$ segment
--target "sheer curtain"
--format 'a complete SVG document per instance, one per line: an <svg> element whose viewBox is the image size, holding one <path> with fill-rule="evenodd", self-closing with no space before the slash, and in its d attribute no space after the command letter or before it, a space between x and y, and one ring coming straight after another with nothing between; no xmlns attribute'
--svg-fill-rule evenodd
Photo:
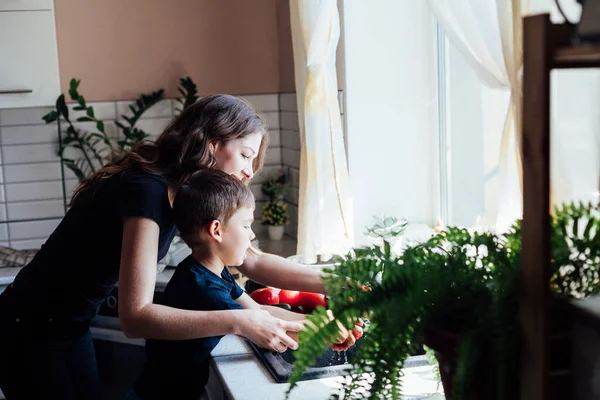
<svg viewBox="0 0 600 400"><path fill-rule="evenodd" d="M427 0L429 6L436 19L451 42L456 47L486 85L493 88L502 88L510 92L510 105L505 120L500 149L499 165L500 175L498 195L487 198L486 215L482 216L481 222L485 227L502 230L508 227L522 212L520 184L521 180L520 161L521 126L521 114L522 30L521 17L529 8L529 0Z"/></svg>
<svg viewBox="0 0 600 400"><path fill-rule="evenodd" d="M298 254L302 254L306 263L316 262L316 255L343 254L352 246L354 237L348 171L337 92L336 51L340 35L340 24L336 0L290 0L290 11L294 59L294 64L301 146L298 230Z"/></svg>

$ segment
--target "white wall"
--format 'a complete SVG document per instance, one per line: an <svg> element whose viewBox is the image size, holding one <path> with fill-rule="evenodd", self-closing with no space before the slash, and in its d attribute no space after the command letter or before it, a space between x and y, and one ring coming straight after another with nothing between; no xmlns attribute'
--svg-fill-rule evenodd
<svg viewBox="0 0 600 400"><path fill-rule="evenodd" d="M436 204L437 198L436 166L438 157L435 132L437 115L435 45L435 24L424 1L373 0L344 0L342 9L344 21L346 90L345 97L349 168L354 200L356 244L364 243L364 226L370 224L373 216L383 214L406 217L413 222L433 223L437 216Z"/></svg>

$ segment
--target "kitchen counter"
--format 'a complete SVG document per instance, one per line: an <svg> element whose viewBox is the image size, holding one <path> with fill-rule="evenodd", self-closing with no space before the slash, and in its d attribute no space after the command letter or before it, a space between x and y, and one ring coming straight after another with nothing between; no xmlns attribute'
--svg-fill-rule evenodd
<svg viewBox="0 0 600 400"><path fill-rule="evenodd" d="M2 267L4 268L0 268L0 285L7 285L11 284L14 280L16 276L21 269L21 267Z"/></svg>
<svg viewBox="0 0 600 400"><path fill-rule="evenodd" d="M296 240L288 236L286 236L281 241L272 241L265 238L260 240L260 242L257 240L253 241L253 245L261 248L261 250L286 257L295 253ZM5 287L11 284L22 267L10 267L8 268L0 268L0 292L2 292ZM156 288L163 291L167 284L172 277L175 271L175 267L169 267L157 274L156 283Z"/></svg>
<svg viewBox="0 0 600 400"><path fill-rule="evenodd" d="M22 267L8 267L6 268L0 268L0 294L5 287L11 284ZM167 268L162 272L157 275L156 284L156 288L160 290L164 290L165 286L172 277L175 270L175 268Z"/></svg>
<svg viewBox="0 0 600 400"><path fill-rule="evenodd" d="M212 354L211 373L216 374L210 378L216 378L221 384L225 395L231 400L283 400L290 384L284 383L277 383L243 338L235 336L226 336ZM433 400L443 400L444 398L441 386L435 379L432 367L428 365L404 369L404 400L428 399ZM299 382L298 386L291 392L290 400L325 400L340 387L341 377L333 377Z"/></svg>

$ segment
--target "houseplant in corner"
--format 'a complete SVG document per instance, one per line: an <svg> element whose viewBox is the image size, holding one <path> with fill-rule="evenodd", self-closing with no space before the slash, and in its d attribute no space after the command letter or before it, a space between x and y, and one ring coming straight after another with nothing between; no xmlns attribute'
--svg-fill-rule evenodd
<svg viewBox="0 0 600 400"><path fill-rule="evenodd" d="M164 99L164 90L160 89L149 94L142 94L128 107L132 115L121 115L121 121L114 121L121 132L118 138L109 136L105 129L105 121L97 119L93 106L89 105L79 91L80 80L71 79L68 94L70 98L75 104L71 111L68 107L63 93L56 100L56 108L41 118L48 124L53 123L61 118L66 127L63 132L63 136L59 155L64 165L70 169L80 181L90 176L105 165L132 149L135 144L149 138L149 134L136 126L140 118L151 108ZM198 98L196 85L190 77L180 78L180 86L178 90L183 98L177 100L182 106L176 110L179 112L194 103ZM94 130L88 131L76 126L76 122L91 122Z"/></svg>
<svg viewBox="0 0 600 400"><path fill-rule="evenodd" d="M503 235L451 227L422 244L406 248L402 254L394 255L388 242L354 250L330 271L334 274L325 279L325 285L330 296L328 306L341 323L350 328L358 316L366 316L371 323L354 361L353 379L346 380L342 390L344 399L361 398L369 391L371 398L400 398L402 387L401 369L415 343L425 343L436 351L447 400L478 399L494 400L518 398L520 358L520 327L518 322L521 246L521 223L517 222L509 232ZM600 280L600 206L570 204L557 209L552 220L551 288L555 305L565 298L583 297L598 293ZM290 381L292 390L301 374L327 348L329 337L335 337L336 327L324 309L317 309L309 318L311 328L299 333L300 345L295 355L294 371ZM365 291L356 286L349 287L345 277L370 285L371 291Z"/></svg>
<svg viewBox="0 0 600 400"><path fill-rule="evenodd" d="M288 222L287 205L284 200L285 194L287 190L286 175L284 171L280 171L278 175L265 178L261 186L261 190L267 199L262 210L262 224L267 226L269 238L272 240L279 240L283 238L285 226Z"/></svg>

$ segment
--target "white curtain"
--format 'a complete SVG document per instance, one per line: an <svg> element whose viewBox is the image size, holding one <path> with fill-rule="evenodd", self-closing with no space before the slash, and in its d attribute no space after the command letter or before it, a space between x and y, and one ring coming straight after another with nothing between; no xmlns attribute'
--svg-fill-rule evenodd
<svg viewBox="0 0 600 400"><path fill-rule="evenodd" d="M520 153L521 133L521 116L522 32L521 16L529 9L529 0L427 0L433 14L451 42L456 47L486 85L493 88L503 88L510 92L510 102L502 136L499 161L500 178L497 196L487 197L486 214L482 216L481 223L488 228L503 230L522 214Z"/></svg>
<svg viewBox="0 0 600 400"><path fill-rule="evenodd" d="M303 254L305 262L310 263L317 261L317 255L343 254L352 247L354 237L349 182L341 119L337 93L336 52L340 34L340 25L336 0L290 0L290 8L298 113L301 142L298 230L298 254Z"/></svg>
<svg viewBox="0 0 600 400"><path fill-rule="evenodd" d="M522 43L523 39L522 16L535 13L550 13L554 23L562 22L553 0L427 0L432 12L450 40L474 69L485 84L491 87L500 87L510 91L511 101L504 128L500 151L500 180L497 195L488 198L487 213L483 218L483 226L503 230L522 215L522 181L521 158L522 124L521 120L522 94L521 88L523 53ZM552 74L551 121L551 198L553 205L575 200L598 201L598 189L600 169L600 73L596 71L578 71L558 71ZM563 3L564 10L572 21L578 21L580 10L576 1Z"/></svg>

